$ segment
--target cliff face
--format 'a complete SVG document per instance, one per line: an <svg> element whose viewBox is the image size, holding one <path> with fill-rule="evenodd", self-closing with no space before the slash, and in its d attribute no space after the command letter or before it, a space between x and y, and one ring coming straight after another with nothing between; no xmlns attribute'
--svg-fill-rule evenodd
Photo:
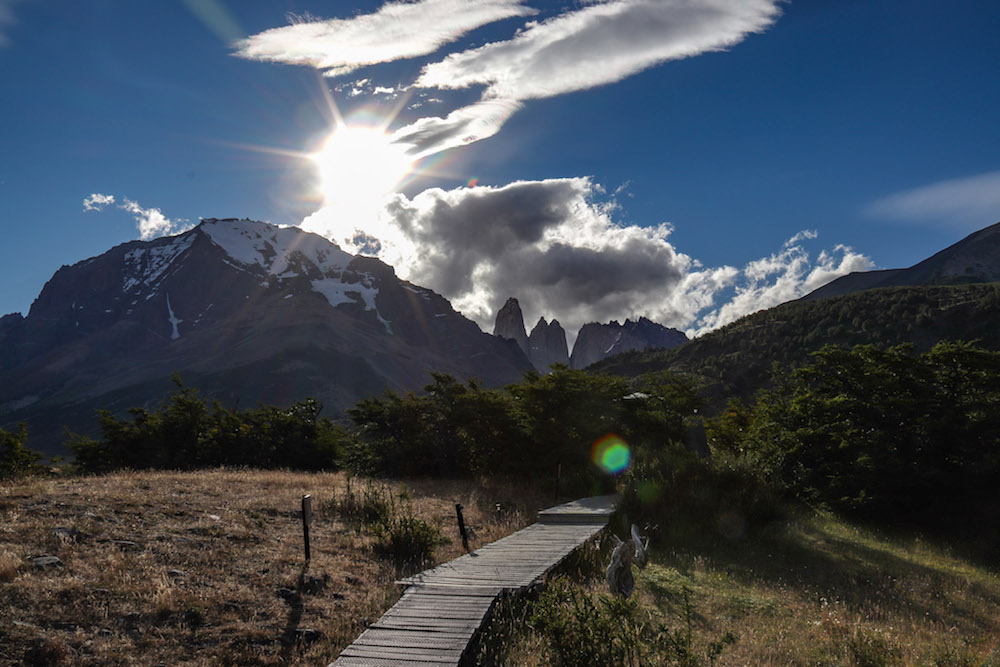
<svg viewBox="0 0 1000 667"><path fill-rule="evenodd" d="M514 340L525 354L529 354L529 345L522 314L518 301L514 298L509 298L503 307L498 311L492 335Z"/></svg>
<svg viewBox="0 0 1000 667"><path fill-rule="evenodd" d="M544 373L548 371L550 366L555 363L568 364L569 358L565 332L557 320L548 323L541 317L533 329L528 339L528 357L536 369Z"/></svg>
<svg viewBox="0 0 1000 667"><path fill-rule="evenodd" d="M651 348L669 348L678 346L688 340L683 332L657 324L644 317L635 322L627 319L623 325L614 320L608 324L590 323L583 326L578 335L569 364L574 368L581 369L606 358L627 351Z"/></svg>

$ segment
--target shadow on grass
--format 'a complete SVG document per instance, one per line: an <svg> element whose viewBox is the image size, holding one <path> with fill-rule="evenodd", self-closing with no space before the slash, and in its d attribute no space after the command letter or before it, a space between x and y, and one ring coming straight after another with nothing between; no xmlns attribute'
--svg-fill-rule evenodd
<svg viewBox="0 0 1000 667"><path fill-rule="evenodd" d="M678 570L678 581L654 587L654 594L670 606L678 605L680 597L679 587L694 579L689 576L696 568L724 574L739 583L750 586L758 584L795 590L807 601L818 603L822 597L831 602L838 600L858 609L922 619L945 627L958 626L983 634L996 632L997 616L990 611L1000 608L1000 585L992 588L966 575L971 566L925 542L918 543L923 553L907 557L902 541L827 520L807 518L769 527L757 536L735 541L716 536L674 534L662 539L657 552L670 554L658 559L661 564ZM918 557L930 561L931 565L917 562Z"/></svg>

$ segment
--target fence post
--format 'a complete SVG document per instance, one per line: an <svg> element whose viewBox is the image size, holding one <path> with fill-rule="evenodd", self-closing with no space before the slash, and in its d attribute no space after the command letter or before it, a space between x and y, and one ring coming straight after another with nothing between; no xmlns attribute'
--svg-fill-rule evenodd
<svg viewBox="0 0 1000 667"><path fill-rule="evenodd" d="M311 494L305 494L302 499L302 508L303 530L304 541L305 561L308 563L311 557L309 526L313 518L312 507L312 498Z"/></svg>
<svg viewBox="0 0 1000 667"><path fill-rule="evenodd" d="M462 504L456 504L456 508L457 520L463 546L468 553L470 550L467 531L462 512L463 508Z"/></svg>

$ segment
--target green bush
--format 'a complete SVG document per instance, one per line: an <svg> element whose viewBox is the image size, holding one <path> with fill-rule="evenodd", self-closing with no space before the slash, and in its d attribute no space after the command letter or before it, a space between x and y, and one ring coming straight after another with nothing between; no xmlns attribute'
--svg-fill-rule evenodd
<svg viewBox="0 0 1000 667"><path fill-rule="evenodd" d="M26 425L19 424L16 431L10 432L0 429L0 480L5 480L19 478L41 473L45 471L45 467L39 464L42 456L38 453L25 447L28 433Z"/></svg>
<svg viewBox="0 0 1000 667"><path fill-rule="evenodd" d="M775 389L761 393L740 447L760 458L762 467L780 477L795 496L865 516L947 525L962 516L978 521L998 511L995 490L1000 483L1000 352L984 351L964 343L941 343L922 355L909 345L880 350L867 344L849 349L827 347L814 354L814 362L780 379Z"/></svg>
<svg viewBox="0 0 1000 667"><path fill-rule="evenodd" d="M602 594L588 594L579 590L564 577L558 577L549 583L531 608L528 625L547 639L554 664L575 667L595 665L615 665L628 666L650 664L695 667L707 663L712 666L728 645L737 641L732 632L725 632L719 639L707 642L700 653L693 632L694 610L685 589L682 627L672 629L642 613L636 599Z"/></svg>
<svg viewBox="0 0 1000 667"><path fill-rule="evenodd" d="M191 469L224 465L243 465L257 467L285 467L297 469L332 469L342 455L341 448L351 438L327 418L320 417L321 405L310 397L287 408L264 405L241 411L225 409L217 401L209 405L194 388L187 387L175 376L178 389L156 409L130 408L126 418L120 418L106 410L98 410L101 438L94 439L73 435L66 446L76 455L75 464L83 472L101 473L123 468L142 469Z"/></svg>
<svg viewBox="0 0 1000 667"><path fill-rule="evenodd" d="M391 560L398 568L419 569L432 560L434 549L444 543L444 538L436 527L413 515L409 508L404 508L402 513L393 514L389 519L374 526L375 552Z"/></svg>

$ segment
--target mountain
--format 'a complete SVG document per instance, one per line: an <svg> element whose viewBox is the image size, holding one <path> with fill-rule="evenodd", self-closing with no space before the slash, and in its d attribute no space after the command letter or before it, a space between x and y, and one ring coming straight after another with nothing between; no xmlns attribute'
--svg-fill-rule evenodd
<svg viewBox="0 0 1000 667"><path fill-rule="evenodd" d="M544 318L540 318L533 329L528 338L529 358L536 369L540 372L548 372L551 364L569 364L569 357L565 332L557 320L553 319L551 323L547 322Z"/></svg>
<svg viewBox="0 0 1000 667"><path fill-rule="evenodd" d="M852 273L837 279L805 296L803 300L819 299L879 287L981 283L1000 281L1000 222L966 236L962 240L909 268Z"/></svg>
<svg viewBox="0 0 1000 667"><path fill-rule="evenodd" d="M59 269L46 284L25 318L16 313L0 318L0 427L28 421L30 446L50 453L58 450L64 424L81 432L94 431L96 407L117 411L156 403L173 389L169 374L179 371L184 382L227 404L245 407L261 402L285 405L312 395L332 414L385 389L416 390L429 382L431 369L463 378L474 376L491 386L517 381L531 365L517 345L483 333L478 326L455 311L441 295L397 278L393 269L377 259L350 255L325 239L293 227L281 228L262 222L212 218L181 235L120 245L99 256Z"/></svg>
<svg viewBox="0 0 1000 667"><path fill-rule="evenodd" d="M573 368L581 369L611 356L625 352L650 348L672 348L687 342L687 335L675 329L668 328L642 317L636 322L627 319L623 325L614 320L608 324L588 323L582 327L575 342L570 362Z"/></svg>
<svg viewBox="0 0 1000 667"><path fill-rule="evenodd" d="M498 312L496 317L493 335L514 340L525 354L529 353L528 338L525 329L522 312L519 303L515 298L511 297Z"/></svg>
<svg viewBox="0 0 1000 667"><path fill-rule="evenodd" d="M788 369L808 362L810 353L827 344L846 346L872 344L883 348L908 342L923 352L941 340L972 341L984 349L1000 350L1000 222L973 234L908 269L854 273L837 280L803 298L749 315L671 350L636 351L609 358L590 367L595 371L627 376L665 370L690 374L700 381L712 406L717 408L730 398L750 399L757 390L769 384L773 363Z"/></svg>

